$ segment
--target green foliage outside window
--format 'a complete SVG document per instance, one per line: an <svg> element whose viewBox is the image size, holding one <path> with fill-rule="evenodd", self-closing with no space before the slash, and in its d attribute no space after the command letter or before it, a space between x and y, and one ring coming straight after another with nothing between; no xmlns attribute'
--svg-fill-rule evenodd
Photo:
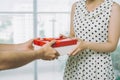
<svg viewBox="0 0 120 80"><path fill-rule="evenodd" d="M113 65L116 72L117 79L115 80L120 80L120 44L117 48L112 54Z"/></svg>
<svg viewBox="0 0 120 80"><path fill-rule="evenodd" d="M11 37L13 37L12 32L8 33L6 31L9 27L10 29L11 24L12 26L11 17L7 16L1 16L0 19L0 36L1 34L0 39L0 43L12 43L13 42L13 38ZM8 38L6 39L4 39L3 36L6 36L2 34L6 34L6 33L10 35L6 37Z"/></svg>

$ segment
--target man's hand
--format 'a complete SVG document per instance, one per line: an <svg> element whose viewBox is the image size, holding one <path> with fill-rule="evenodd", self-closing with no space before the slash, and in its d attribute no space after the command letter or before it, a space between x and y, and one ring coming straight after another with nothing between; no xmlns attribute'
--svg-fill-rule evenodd
<svg viewBox="0 0 120 80"><path fill-rule="evenodd" d="M52 60L58 58L59 55L59 53L54 49L51 47L56 41L54 40L50 42L47 43L47 44L45 44L41 49L38 50L38 53L39 51L42 50L42 53L41 54L39 54L39 56L38 56L40 59L43 59L43 60ZM39 56L40 56L40 57Z"/></svg>

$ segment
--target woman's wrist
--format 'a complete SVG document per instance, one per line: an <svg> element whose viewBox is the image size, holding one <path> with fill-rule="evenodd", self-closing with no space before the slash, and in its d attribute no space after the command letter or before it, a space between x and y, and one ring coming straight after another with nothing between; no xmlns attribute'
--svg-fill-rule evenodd
<svg viewBox="0 0 120 80"><path fill-rule="evenodd" d="M90 49L89 44L90 46L90 42L87 42L86 40L85 46L86 44L86 49Z"/></svg>
<svg viewBox="0 0 120 80"><path fill-rule="evenodd" d="M90 42L84 41L84 49L89 49L89 43Z"/></svg>

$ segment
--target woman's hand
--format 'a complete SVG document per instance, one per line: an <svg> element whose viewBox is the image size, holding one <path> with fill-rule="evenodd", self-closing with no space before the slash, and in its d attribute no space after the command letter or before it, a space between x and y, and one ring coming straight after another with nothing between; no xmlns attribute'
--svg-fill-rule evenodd
<svg viewBox="0 0 120 80"><path fill-rule="evenodd" d="M70 54L70 56L73 56L77 54L77 53L82 51L86 49L87 47L86 46L86 42L78 38L77 37L78 41L77 46Z"/></svg>
<svg viewBox="0 0 120 80"><path fill-rule="evenodd" d="M62 38L70 38L62 34L60 34L59 37Z"/></svg>
<svg viewBox="0 0 120 80"><path fill-rule="evenodd" d="M70 36L72 35L66 36L62 34L58 35L61 37L59 38L75 38L75 36Z"/></svg>

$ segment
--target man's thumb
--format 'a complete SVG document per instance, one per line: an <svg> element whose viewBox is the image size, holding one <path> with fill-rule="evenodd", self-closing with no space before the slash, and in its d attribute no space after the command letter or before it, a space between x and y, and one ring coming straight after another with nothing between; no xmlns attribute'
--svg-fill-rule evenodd
<svg viewBox="0 0 120 80"><path fill-rule="evenodd" d="M49 44L51 47L54 43L55 45L56 40L51 40L53 41L49 42Z"/></svg>

